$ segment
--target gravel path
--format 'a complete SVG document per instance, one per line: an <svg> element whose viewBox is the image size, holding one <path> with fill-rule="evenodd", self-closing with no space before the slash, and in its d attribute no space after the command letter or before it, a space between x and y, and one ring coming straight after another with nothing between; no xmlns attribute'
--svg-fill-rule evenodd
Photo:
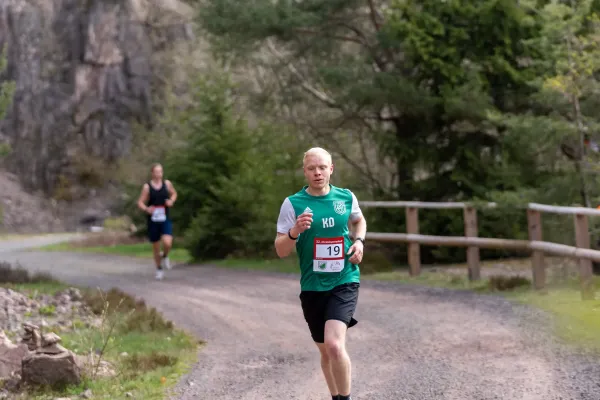
<svg viewBox="0 0 600 400"><path fill-rule="evenodd" d="M363 282L356 316L360 323L349 331L348 345L353 364L354 395L356 400L378 399L401 400L600 400L600 365L597 359L576 354L557 344L549 334L548 321L541 313L522 306L516 306L500 298L446 290L409 287L394 283ZM165 281L155 282L150 262L105 255L31 252L4 245L0 241L0 259L12 262L18 261L28 269L48 271L70 283L108 288L114 286L143 297L175 323L209 342L200 352L198 362L175 390L172 399L224 400L229 399L259 400L278 399L326 400L330 398L320 372L316 347L311 341L299 305L298 292L299 284L296 276L227 270L205 266L180 266L169 272Z"/></svg>

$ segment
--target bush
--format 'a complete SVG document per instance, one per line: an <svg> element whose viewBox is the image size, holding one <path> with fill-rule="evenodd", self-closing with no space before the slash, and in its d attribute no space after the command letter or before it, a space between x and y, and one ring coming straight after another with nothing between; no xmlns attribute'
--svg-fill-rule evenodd
<svg viewBox="0 0 600 400"><path fill-rule="evenodd" d="M489 290L504 291L508 291L523 287L527 287L527 288L531 286L531 281L525 277L517 276L510 276L496 275L490 277L488 284Z"/></svg>
<svg viewBox="0 0 600 400"><path fill-rule="evenodd" d="M124 359L124 365L125 369L131 372L130 376L136 375L157 369L163 367L173 366L178 362L178 358L172 355L171 355L154 351L149 354L134 354Z"/></svg>
<svg viewBox="0 0 600 400"><path fill-rule="evenodd" d="M185 145L173 151L165 164L165 170L180 194L177 206L172 209L172 216L175 222L174 228L183 234L185 246L196 260L221 259L230 256L260 256L273 252L274 229L281 203L286 196L299 189L301 183L289 161L289 143L281 129L276 131L267 126L249 127L247 121L242 118L235 118L234 105L227 96L228 82L217 80L209 84L202 81L197 84L196 103L185 111L179 111L179 127L173 128L186 133Z"/></svg>
<svg viewBox="0 0 600 400"><path fill-rule="evenodd" d="M132 296L116 288L113 288L106 292L98 291L84 291L84 300L94 314L100 315L105 311L110 314L117 312L128 316L119 326L120 331L125 333L135 331L139 332L162 331L169 331L174 329L174 325L170 321L166 321L154 308L148 308L144 301L140 299L136 299Z"/></svg>
<svg viewBox="0 0 600 400"><path fill-rule="evenodd" d="M361 273L366 275L381 272L388 272L393 271L394 267L390 258L383 245L379 243L367 242L362 260L360 266Z"/></svg>
<svg viewBox="0 0 600 400"><path fill-rule="evenodd" d="M14 269L9 262L2 261L0 264L0 283L20 284L29 283L52 283L57 281L49 274L40 272L31 274L30 272L19 265Z"/></svg>

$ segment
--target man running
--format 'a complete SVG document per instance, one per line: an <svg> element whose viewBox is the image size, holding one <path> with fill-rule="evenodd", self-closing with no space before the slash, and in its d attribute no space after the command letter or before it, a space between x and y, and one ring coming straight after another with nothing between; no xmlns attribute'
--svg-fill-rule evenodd
<svg viewBox="0 0 600 400"><path fill-rule="evenodd" d="M351 400L351 362L346 350L346 330L357 323L353 316L357 305L360 280L359 264L362 260L366 223L356 197L350 190L336 187L330 184L330 177L333 171L332 156L323 148L312 148L305 153L303 163L304 174L308 183L298 192L286 198L281 207L277 225L276 251L279 257L287 257L295 247L298 254L301 272L300 285L300 300L306 322L312 337L320 352L322 370L333 400ZM351 226L353 241L350 236L349 221Z"/></svg>
<svg viewBox="0 0 600 400"><path fill-rule="evenodd" d="M151 171L151 180L144 184L138 202L138 207L148 214L147 219L148 237L153 246L153 253L156 266L156 279L162 280L164 276L164 268L171 269L171 267L168 255L172 245L172 223L169 214L169 210L174 204L177 198L177 193L172 184L169 180L163 180L163 170L162 165L157 163L152 166ZM161 255L161 240L163 248Z"/></svg>

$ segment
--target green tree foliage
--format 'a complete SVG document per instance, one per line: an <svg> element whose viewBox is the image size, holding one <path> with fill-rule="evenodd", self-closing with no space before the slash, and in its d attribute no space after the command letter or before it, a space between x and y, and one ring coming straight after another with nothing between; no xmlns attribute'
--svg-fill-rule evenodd
<svg viewBox="0 0 600 400"><path fill-rule="evenodd" d="M6 80L0 83L0 121L2 121L6 115L6 113L9 108L11 104L15 89L15 82L13 81ZM0 77L5 71L7 66L6 57L6 52L4 48L0 56ZM5 157L10 151L10 145L6 142L0 142L0 157Z"/></svg>
<svg viewBox="0 0 600 400"><path fill-rule="evenodd" d="M5 81L0 83L0 121L5 117L6 112L12 101L13 94L15 89L15 83L12 81ZM6 53L4 49L0 55L0 76L5 70L7 65L6 60Z"/></svg>
<svg viewBox="0 0 600 400"><path fill-rule="evenodd" d="M231 255L264 255L273 254L274 228L281 203L286 196L299 189L300 181L293 166L300 157L290 152L282 131L261 124L251 127L248 120L238 114L228 81L224 79L194 81L192 100L187 107L171 111L175 124L170 128L179 131L182 136L181 145L173 148L164 164L166 173L178 190L179 199L172 211L176 229L185 236L185 245L196 259L210 259L221 258Z"/></svg>
<svg viewBox="0 0 600 400"><path fill-rule="evenodd" d="M538 118L546 121L545 125L553 125L560 128L558 136L563 154L562 162L556 166L556 175L570 178L570 184L557 185L557 188L570 194L570 198L560 198L556 192L553 197L557 201L575 201L588 207L592 205L591 198L600 195L597 186L598 182L593 173L593 164L597 164L598 158L586 143L600 127L596 111L600 105L597 94L600 88L597 78L600 67L600 20L595 10L595 2L588 0L566 2L550 1L539 10L539 18L542 28L540 37L533 40L531 44L537 46L545 56L535 61L547 67L535 82L537 86L536 107L533 111ZM533 130L530 135L543 136L538 132ZM543 164L551 164L546 159Z"/></svg>
<svg viewBox="0 0 600 400"><path fill-rule="evenodd" d="M289 166L299 148L321 145L331 150L359 198L435 201L453 200L495 201L506 207L480 212L480 236L519 238L527 237L525 204L531 201L565 204L576 202L593 206L600 195L594 166L598 160L590 143L598 142L598 76L599 60L598 1L520 0L395 0L391 1L361 0L252 1L214 0L199 7L199 21L217 56L247 85L234 88L246 101L243 107L233 108L231 84L200 84L192 89L192 105L169 113L170 128L183 133L182 148L169 153L167 169L183 192L176 215L196 256L211 257L271 248L274 222L281 200L300 184ZM462 235L464 227L460 211L426 211L420 217L421 233L444 235ZM404 229L403 213L396 210L369 210L369 230L400 231ZM463 260L464 249L423 249L423 262ZM557 222L544 238L564 242L565 237L557 238L565 221ZM279 126L294 127L295 140L283 133ZM253 117L235 118L241 109L252 110ZM280 177L293 184L283 190ZM282 174L264 174L267 168ZM247 202L255 197L260 206ZM500 253L483 251L483 256Z"/></svg>
<svg viewBox="0 0 600 400"><path fill-rule="evenodd" d="M343 127L336 132L321 126L311 126L324 136L333 133L347 136L348 131L359 132L366 126L379 164L388 162L393 165L393 179L389 185L373 174L363 173L378 194L407 199L412 197L424 199L465 198L484 194L491 188L503 189L507 182L498 170L502 164L496 160L505 156L499 148L499 133L487 120L487 113L516 111L526 106L528 76L519 71L518 58L527 56L527 48L520 42L536 33L528 15L512 1L497 0L471 1L396 1L386 13L375 8L374 2L356 1L329 1L287 2L255 1L249 4L226 0L218 0L201 9L202 22L221 49L247 55L248 49L268 48L274 50L271 58L276 72L282 76L283 101L289 101L291 107L301 108L319 101L332 117L326 118L322 126L338 120ZM335 146L335 135L330 135L330 146ZM365 4L373 6L365 17Z"/></svg>
<svg viewBox="0 0 600 400"><path fill-rule="evenodd" d="M296 123L351 162L370 195L378 199L393 198L424 201L443 200L490 199L494 193L536 187L548 176L534 161L522 156L518 145L506 145L507 130L491 117L507 114L520 115L528 110L534 89L528 83L535 75L535 69L521 67L522 60L535 57L535 49L526 46L525 40L535 37L540 30L532 15L511 0L394 1L385 11L373 1L337 1L275 2L259 0L249 4L226 0L215 0L201 10L201 21L218 50L237 55L243 63L269 64L278 78L277 100L291 110ZM422 232L434 234L463 234L462 215L441 212L424 214L421 219ZM403 228L402 213L382 210L369 213L370 229L385 230ZM515 237L524 231L503 218L490 216L494 223L482 227L482 235ZM462 249L448 249L462 258ZM370 163L387 168L369 168ZM425 259L434 253L423 252Z"/></svg>

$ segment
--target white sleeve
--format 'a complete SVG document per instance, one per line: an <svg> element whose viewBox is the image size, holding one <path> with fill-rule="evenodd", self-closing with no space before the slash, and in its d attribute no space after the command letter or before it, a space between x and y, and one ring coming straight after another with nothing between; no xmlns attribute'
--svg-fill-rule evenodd
<svg viewBox="0 0 600 400"><path fill-rule="evenodd" d="M283 203L280 209L280 212L277 223L277 232L287 234L288 231L295 225L296 221L296 217L295 212L293 206L288 198L286 198Z"/></svg>
<svg viewBox="0 0 600 400"><path fill-rule="evenodd" d="M352 206L351 213L350 217L351 221L355 221L361 217L363 215L357 200L356 196L351 191L352 197Z"/></svg>

